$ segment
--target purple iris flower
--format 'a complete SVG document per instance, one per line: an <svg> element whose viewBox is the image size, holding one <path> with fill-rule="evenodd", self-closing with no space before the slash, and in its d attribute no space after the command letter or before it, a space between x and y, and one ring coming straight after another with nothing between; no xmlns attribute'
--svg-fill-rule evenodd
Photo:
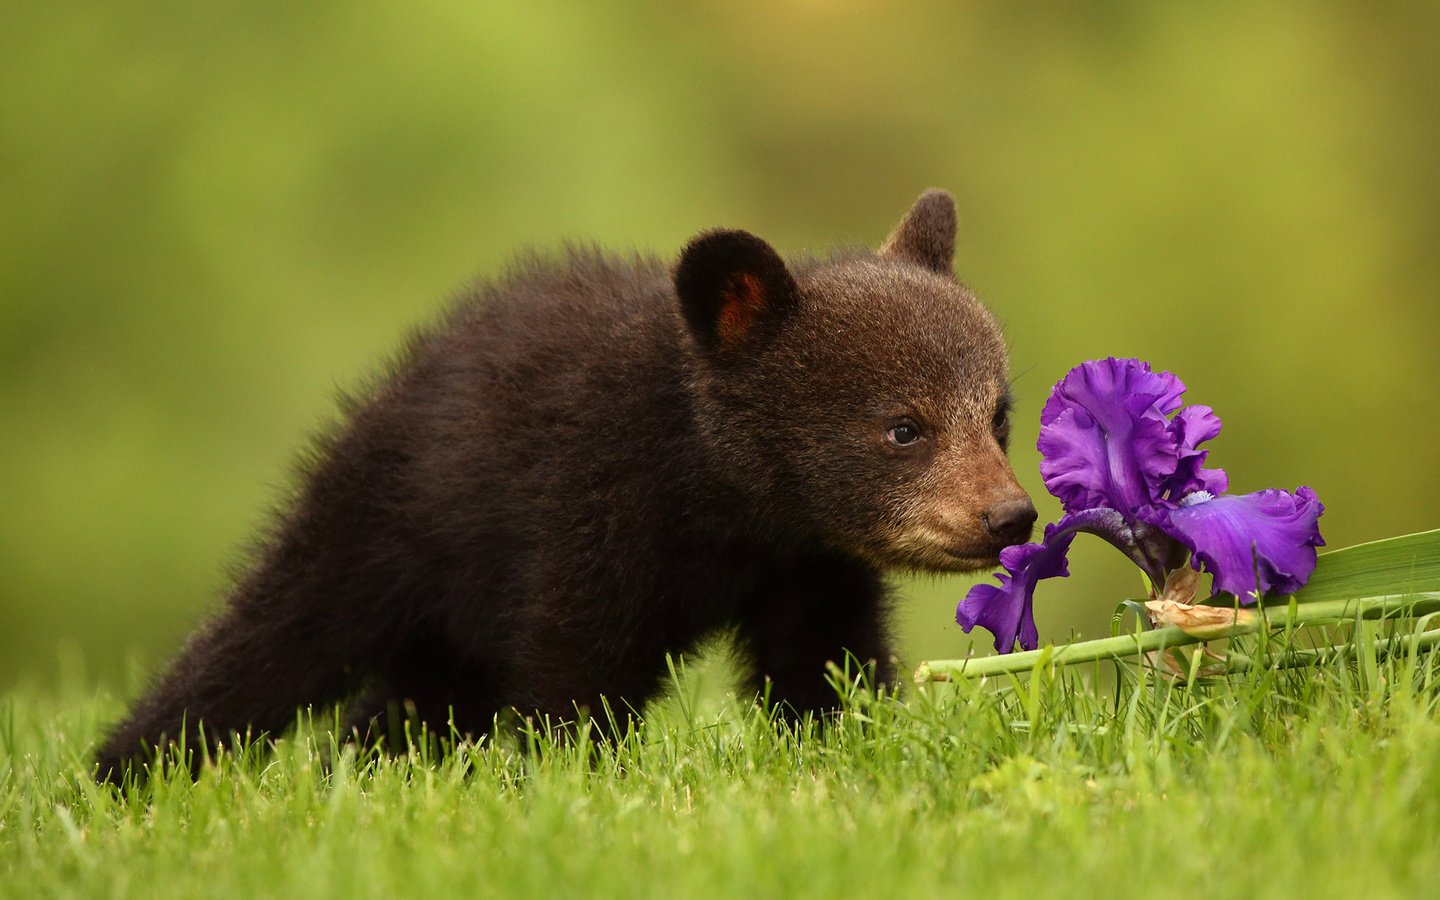
<svg viewBox="0 0 1440 900"><path fill-rule="evenodd" d="M1010 653L1017 639L1025 650L1039 646L1032 610L1033 591L1039 579L1068 576L1066 553L1077 532L1097 534L1122 551L1143 570L1158 593L1169 572L1187 563L1212 575L1214 593L1229 592L1248 605L1265 593L1292 594L1307 581L1316 564L1316 547L1325 545L1316 522L1325 509L1311 489L1302 485L1293 493L1273 488L1243 495L1225 494L1229 481L1223 470L1203 468L1208 452L1198 446L1218 435L1222 423L1208 406L1181 406L1185 385L1169 372L1153 372L1147 362L1109 358L1078 365L1057 384L1042 412L1038 447L1043 457L1041 472L1047 489L1063 503L1064 517L1046 527L1042 543L1008 547L1000 555L999 585L976 584L959 605L956 618L967 633L978 624L994 634L997 652Z"/></svg>

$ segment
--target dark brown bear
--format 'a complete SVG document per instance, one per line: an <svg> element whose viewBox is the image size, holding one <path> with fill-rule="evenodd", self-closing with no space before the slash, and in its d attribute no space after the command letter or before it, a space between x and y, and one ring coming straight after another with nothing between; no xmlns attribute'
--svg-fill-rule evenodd
<svg viewBox="0 0 1440 900"><path fill-rule="evenodd" d="M956 210L948 193L924 193L879 252L855 251L787 264L768 243L744 231L706 231L686 246L673 270L660 261L573 250L557 261L531 261L459 301L439 323L415 336L394 366L309 455L300 489L218 616L203 626L98 752L99 775L113 779L175 739L225 741L232 732L278 733L300 708L357 698L357 723L397 707L442 733L483 734L505 710L573 720L578 711L639 709L666 681L666 654L683 654L717 629L734 629L753 689L801 714L835 705L826 661L871 660L881 681L893 675L883 570L967 571L994 566L1001 548L1028 539L1036 513L1007 464L1007 355L995 321L951 272Z"/></svg>

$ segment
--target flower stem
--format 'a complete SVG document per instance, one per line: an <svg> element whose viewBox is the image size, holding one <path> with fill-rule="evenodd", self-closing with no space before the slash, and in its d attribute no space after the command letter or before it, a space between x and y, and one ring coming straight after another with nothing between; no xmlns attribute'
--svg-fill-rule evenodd
<svg viewBox="0 0 1440 900"><path fill-rule="evenodd" d="M1301 667L1349 657L1357 651L1356 643L1351 642L1319 648L1272 652L1260 660L1232 651L1225 653L1225 670L1227 674L1247 671L1256 668L1268 669ZM1377 658L1384 658L1397 653L1414 652L1440 643L1440 630L1428 630L1417 633L1373 640L1373 646Z"/></svg>
<svg viewBox="0 0 1440 900"><path fill-rule="evenodd" d="M993 675L1029 672L1044 665L1063 665L1140 656L1150 652L1198 643L1211 639L1252 633L1266 626L1273 630L1354 620L1421 615L1440 611L1440 591L1410 594L1283 604L1262 607L1265 615L1237 625L1221 636L1209 631L1204 637L1191 635L1179 628L1171 627L1002 655L952 660L922 661L914 676L916 683L944 681Z"/></svg>

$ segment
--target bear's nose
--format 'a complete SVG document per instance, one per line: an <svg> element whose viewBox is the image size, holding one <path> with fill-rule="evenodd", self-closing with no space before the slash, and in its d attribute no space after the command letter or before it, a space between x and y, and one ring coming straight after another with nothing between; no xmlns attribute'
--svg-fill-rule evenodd
<svg viewBox="0 0 1440 900"><path fill-rule="evenodd" d="M1007 546L1025 542L1031 536L1033 525L1039 516L1029 497L1020 499L1005 501L996 505L982 515L985 526L992 535L1004 541Z"/></svg>

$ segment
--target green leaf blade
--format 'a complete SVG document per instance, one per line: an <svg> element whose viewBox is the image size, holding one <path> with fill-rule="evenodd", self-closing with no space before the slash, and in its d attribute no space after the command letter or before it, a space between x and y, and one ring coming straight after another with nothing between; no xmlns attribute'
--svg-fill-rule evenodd
<svg viewBox="0 0 1440 900"><path fill-rule="evenodd" d="M1303 603L1330 600L1407 594L1440 591L1440 529L1436 529L1352 546L1321 555L1315 571L1309 582L1295 594L1296 602Z"/></svg>

